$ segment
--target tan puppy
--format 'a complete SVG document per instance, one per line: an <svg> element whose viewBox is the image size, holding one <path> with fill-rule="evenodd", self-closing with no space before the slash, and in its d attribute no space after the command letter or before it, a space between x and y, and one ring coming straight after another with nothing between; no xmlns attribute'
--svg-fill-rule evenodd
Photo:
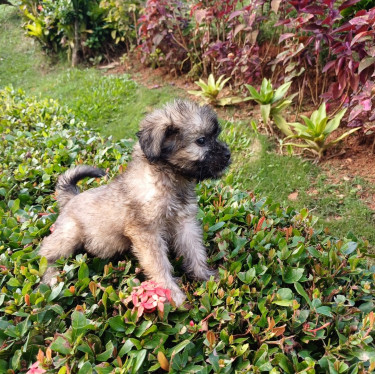
<svg viewBox="0 0 375 374"><path fill-rule="evenodd" d="M191 102L178 100L150 114L142 121L138 135L139 141L134 148L132 159L126 171L107 185L85 191L81 194L76 184L79 180L86 177L100 177L106 174L102 170L88 166L79 166L69 170L59 177L56 189L60 210L60 214L56 222L54 232L42 241L40 255L46 257L50 265L61 257L69 257L77 248L83 248L89 253L102 258L112 257L115 253L125 251L132 248L147 276L164 287L170 289L176 305L181 305L185 297L172 276L172 267L167 257L169 248L172 248L177 256L182 256L185 270L198 280L207 280L213 273L206 265L206 252L202 239L202 230L196 218L198 209L195 191L196 182L208 178L219 178L230 163L230 151L224 143L217 141L220 130L216 115L208 106L201 107ZM43 281L51 285L56 283L56 269L50 266L44 276Z"/></svg>

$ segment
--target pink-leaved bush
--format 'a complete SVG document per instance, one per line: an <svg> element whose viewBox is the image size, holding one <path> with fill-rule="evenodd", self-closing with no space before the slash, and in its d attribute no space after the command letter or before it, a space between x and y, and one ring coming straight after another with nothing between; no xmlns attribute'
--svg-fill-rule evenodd
<svg viewBox="0 0 375 374"><path fill-rule="evenodd" d="M164 311L164 303L168 301L168 302L172 302L171 291L168 289L163 288L154 281L146 281L141 283L141 285L134 288L130 296L125 300L125 304L132 302L134 307L132 311L137 311L138 319L145 313L151 313L158 309L162 314Z"/></svg>

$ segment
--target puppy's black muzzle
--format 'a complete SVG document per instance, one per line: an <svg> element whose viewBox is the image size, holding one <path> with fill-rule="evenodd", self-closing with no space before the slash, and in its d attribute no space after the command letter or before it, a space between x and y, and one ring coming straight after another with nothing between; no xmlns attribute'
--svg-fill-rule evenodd
<svg viewBox="0 0 375 374"><path fill-rule="evenodd" d="M203 161L199 163L199 170L197 174L199 180L211 178L215 179L221 177L225 169L230 165L231 161L231 153L228 147L225 143L216 141L212 143L210 148L207 152L205 157Z"/></svg>

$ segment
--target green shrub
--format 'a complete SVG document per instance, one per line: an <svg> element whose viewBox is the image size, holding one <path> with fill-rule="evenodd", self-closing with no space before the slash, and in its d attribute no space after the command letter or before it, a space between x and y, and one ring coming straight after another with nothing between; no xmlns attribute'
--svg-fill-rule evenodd
<svg viewBox="0 0 375 374"><path fill-rule="evenodd" d="M221 106L232 105L243 101L243 99L239 97L230 97L218 98L223 89L225 85L231 78L227 78L223 75L219 77L215 82L214 74L210 74L206 83L201 79L200 79L194 83L202 89L200 91L192 90L188 91L188 93L198 97L202 98L204 102L217 106Z"/></svg>
<svg viewBox="0 0 375 374"><path fill-rule="evenodd" d="M298 122L294 123L288 123L289 128L293 128L296 133L292 133L292 135L286 137L283 141L288 141L291 139L298 139L303 141L300 143L288 143L283 142L281 146L298 147L309 151L320 160L323 156L325 151L333 146L351 134L360 129L360 127L355 128L345 132L338 137L330 141L326 141L334 131L339 127L341 120L345 114L346 108L339 111L334 117L330 119L326 112L326 105L324 101L319 108L312 113L310 118L303 115L300 115L305 124L302 124Z"/></svg>
<svg viewBox="0 0 375 374"><path fill-rule="evenodd" d="M124 168L130 151L129 143L105 141L53 101L39 101L25 97L22 93L7 89L0 92L0 128L2 139L0 147L0 221L0 288L0 372L23 372L35 361L39 350L46 353L38 356L50 373L135 373L160 372L162 367L172 373L361 373L373 371L375 365L374 330L374 268L369 269L366 257L367 245L355 238L339 240L314 227L316 220L304 209L299 213L266 199L258 199L248 193L214 183L205 183L198 187L201 220L212 266L220 268L220 281L188 282L181 268L181 258L174 262L177 275L181 275L190 303L189 308L174 310L167 303L163 314L146 314L139 320L123 302L143 277L136 270L136 260L128 253L118 264L78 254L73 258L58 261L61 271L61 282L53 289L39 283L47 263L37 255L38 244L56 218L56 204L52 196L56 176L72 164L82 162L108 168L111 177ZM103 182L88 180L82 184L87 188Z"/></svg>
<svg viewBox="0 0 375 374"><path fill-rule="evenodd" d="M136 26L140 8L140 2L137 0L101 0L100 5L101 8L106 10L107 14L105 20L107 24L105 27L111 30L111 36L117 44L121 42L125 43L128 51L136 45L137 35Z"/></svg>
<svg viewBox="0 0 375 374"><path fill-rule="evenodd" d="M139 8L138 2L126 4L122 1L78 0L20 0L20 8L25 22L24 26L29 36L36 38L47 51L56 53L64 50L74 66L81 60L94 62L99 62L105 57L109 57L115 53L115 43L124 42L128 51L136 40L135 23Z"/></svg>
<svg viewBox="0 0 375 374"><path fill-rule="evenodd" d="M269 126L270 117L282 133L287 136L293 134L288 125L282 113L285 109L289 107L296 94L290 96L285 98L285 96L292 83L291 81L283 84L274 90L270 79L263 78L259 93L252 85L245 84L250 94L245 100L254 100L260 105L261 113L264 125ZM272 128L270 126L271 131L272 133Z"/></svg>

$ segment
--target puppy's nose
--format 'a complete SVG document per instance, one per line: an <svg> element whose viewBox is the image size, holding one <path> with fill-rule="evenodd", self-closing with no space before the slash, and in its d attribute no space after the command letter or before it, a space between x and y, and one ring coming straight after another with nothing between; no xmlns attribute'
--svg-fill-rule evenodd
<svg viewBox="0 0 375 374"><path fill-rule="evenodd" d="M231 156L231 154L229 150L227 148L224 152L224 158L225 156L226 160L229 160Z"/></svg>

